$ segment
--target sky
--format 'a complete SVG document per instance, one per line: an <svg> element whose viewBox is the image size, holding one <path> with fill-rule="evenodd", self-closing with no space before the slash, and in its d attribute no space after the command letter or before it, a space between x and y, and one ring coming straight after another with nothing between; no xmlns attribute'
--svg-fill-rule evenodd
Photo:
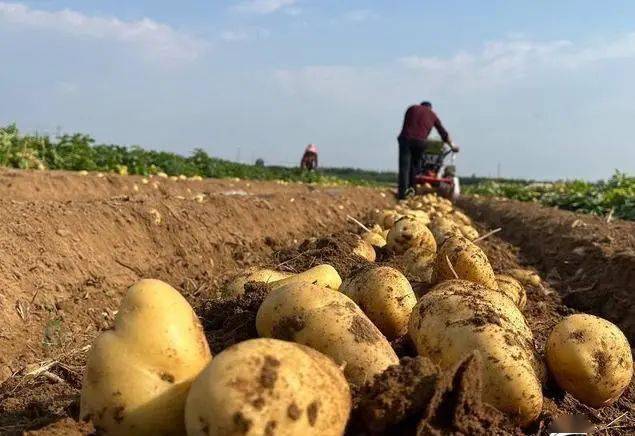
<svg viewBox="0 0 635 436"><path fill-rule="evenodd" d="M267 0L204 1L132 0L0 1L0 125L15 121L23 131L54 134L58 131L90 133L98 142L141 146L186 154L198 147L217 157L250 162L262 156L266 163L297 165L305 144L317 143L321 165L396 170L398 136L406 107L428 99L461 150L456 163L460 173L497 176L542 179L580 178L594 180L609 177L617 169L635 174L635 2L628 0L489 0L401 1Z"/></svg>

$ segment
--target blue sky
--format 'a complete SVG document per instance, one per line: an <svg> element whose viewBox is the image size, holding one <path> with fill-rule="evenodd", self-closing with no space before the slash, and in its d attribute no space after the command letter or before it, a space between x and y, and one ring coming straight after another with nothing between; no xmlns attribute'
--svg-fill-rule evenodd
<svg viewBox="0 0 635 436"><path fill-rule="evenodd" d="M186 153L198 146L217 156L250 162L261 156L269 163L296 164L306 142L317 143L323 165L391 169L396 167L396 139L406 106L428 98L462 151L457 164L463 174L495 175L498 162L506 177L599 179L610 176L614 169L635 173L635 141L631 132L635 113L635 4L631 1L418 1L246 0L228 1L44 1L0 2L0 124L14 121L25 130L54 133L57 128L90 133L100 142L131 144Z"/></svg>

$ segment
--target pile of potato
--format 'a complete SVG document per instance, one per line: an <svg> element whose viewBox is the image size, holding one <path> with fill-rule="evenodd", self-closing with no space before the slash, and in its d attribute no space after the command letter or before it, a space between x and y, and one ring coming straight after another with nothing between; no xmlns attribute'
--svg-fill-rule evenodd
<svg viewBox="0 0 635 436"><path fill-rule="evenodd" d="M368 265L343 279L331 265L319 265L297 274L269 269L249 270L235 278L224 290L225 299L242 295L246 282L265 282L269 291L257 313L256 328L260 338L235 344L212 358L199 320L185 299L171 286L157 280L143 280L131 287L122 303L112 329L99 335L90 351L81 395L81 418L90 419L103 434L129 435L164 434L213 435L247 434L254 435L342 435L351 410L351 386L361 386L400 360L388 341L408 335L419 354L430 359L442 369L451 369L470 353L477 352L482 360L483 399L523 427L536 420L543 408L543 385L549 376L581 402L597 408L616 401L631 381L633 366L630 346L621 331L608 321L588 315L572 315L556 325L547 342L544 360L535 348L533 335L522 312L527 302L525 287L540 285L540 276L525 270L494 271L485 253L477 246L479 234L468 217L441 198L429 195L404 201L391 210L376 211L374 225L359 238L352 252L368 261ZM374 264L377 249L401 260L403 271L389 266ZM430 289L418 299L407 277L427 284Z"/></svg>

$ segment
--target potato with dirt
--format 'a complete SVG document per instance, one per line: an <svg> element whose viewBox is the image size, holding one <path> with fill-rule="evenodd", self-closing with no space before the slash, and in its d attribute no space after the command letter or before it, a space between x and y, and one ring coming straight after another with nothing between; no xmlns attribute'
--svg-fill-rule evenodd
<svg viewBox="0 0 635 436"><path fill-rule="evenodd" d="M104 434L127 435L184 434L184 409L186 397L193 380L211 360L211 354L198 318L182 295L166 283L156 280L145 279L138 282L128 289L116 316L113 329L103 332L94 342L87 356L87 365L82 384L79 418L92 421Z"/></svg>
<svg viewBox="0 0 635 436"><path fill-rule="evenodd" d="M589 314L574 314L559 322L549 335L545 349L546 360L551 373L560 387L571 394L580 401L592 407L598 408L609 405L618 399L630 383L633 373L633 362L630 345L622 331L615 325L604 319Z"/></svg>
<svg viewBox="0 0 635 436"><path fill-rule="evenodd" d="M340 291L352 299L385 336L389 341L406 333L410 314L417 300L411 285L403 274L394 268L386 266L365 268L343 281Z"/></svg>
<svg viewBox="0 0 635 436"><path fill-rule="evenodd" d="M351 395L349 386L340 368L328 357L311 348L299 344L273 339L253 339L236 344L217 355L193 383L188 396L185 411L185 419L188 436L219 436L243 434L258 435L324 435L339 436L343 434L351 408Z"/></svg>
<svg viewBox="0 0 635 436"><path fill-rule="evenodd" d="M433 252L426 248L420 247L412 247L403 254L402 258L406 274L418 281L429 284L432 283L436 253Z"/></svg>
<svg viewBox="0 0 635 436"><path fill-rule="evenodd" d="M521 311L525 308L527 301L526 291L525 290L518 280L508 275L502 274L496 274L495 278L498 285L498 290L510 298L517 306Z"/></svg>
<svg viewBox="0 0 635 436"><path fill-rule="evenodd" d="M476 351L482 356L483 400L508 414L520 425L524 426L534 421L540 414L542 407L542 392L540 378L541 364L536 358L532 334L522 314L512 301L503 294L475 283L463 280L452 280L440 284L422 297L413 310L409 325L409 334L419 355L427 357L444 369L452 368L470 353Z"/></svg>
<svg viewBox="0 0 635 436"><path fill-rule="evenodd" d="M495 274L487 257L480 247L476 245L463 236L453 235L446 239L440 247L435 260L434 279L437 283L447 280L456 279L461 279L470 281L494 289L498 289L498 284L496 280Z"/></svg>
<svg viewBox="0 0 635 436"><path fill-rule="evenodd" d="M436 253L437 245L433 235L424 223L411 217L404 217L395 222L389 232L386 239L387 243L386 247L398 254L403 253L412 247L424 247Z"/></svg>
<svg viewBox="0 0 635 436"><path fill-rule="evenodd" d="M225 298L231 298L243 295L245 291L244 287L246 283L253 282L272 283L294 275L292 273L274 270L267 268L260 268L240 274L233 278L221 291L221 295Z"/></svg>
<svg viewBox="0 0 635 436"><path fill-rule="evenodd" d="M374 262L376 259L376 254L375 250L370 242L363 238L355 235L356 239L353 248L352 253L365 259L370 262ZM374 234L379 238L383 239L380 235Z"/></svg>
<svg viewBox="0 0 635 436"><path fill-rule="evenodd" d="M461 229L455 222L449 219L442 216L437 216L439 217L434 218L430 224L429 223L429 228L435 239L437 245L442 245L446 238L452 235L462 235Z"/></svg>
<svg viewBox="0 0 635 436"><path fill-rule="evenodd" d="M337 291L341 285L342 280L338 272L331 265L325 264L316 266L298 274L292 275L286 278L270 283L270 288L273 290L289 284L310 283L325 287Z"/></svg>
<svg viewBox="0 0 635 436"><path fill-rule="evenodd" d="M382 233L381 229L378 231L373 231L375 230L364 232L362 235L362 239L369 243L374 247L380 248L386 246L386 241Z"/></svg>
<svg viewBox="0 0 635 436"><path fill-rule="evenodd" d="M303 282L295 282L273 290L265 299L257 312L256 323L258 334L262 337L268 337L296 342L313 348L332 358L339 365L345 365L344 373L349 381L360 386L391 365L398 363L398 358L385 337L356 304L346 295L314 284Z"/></svg>
<svg viewBox="0 0 635 436"><path fill-rule="evenodd" d="M517 268L507 270L506 274L514 278L524 285L530 285L536 287L540 286L542 282L541 278L536 272L529 270Z"/></svg>

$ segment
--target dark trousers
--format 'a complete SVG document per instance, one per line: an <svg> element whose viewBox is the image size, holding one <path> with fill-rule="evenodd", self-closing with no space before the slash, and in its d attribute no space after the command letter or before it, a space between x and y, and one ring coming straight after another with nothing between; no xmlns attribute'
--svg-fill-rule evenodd
<svg viewBox="0 0 635 436"><path fill-rule="evenodd" d="M399 138L399 157L398 194L398 198L401 199L405 198L407 190L415 187L415 177L421 161L422 155L425 152L426 144L424 140Z"/></svg>

